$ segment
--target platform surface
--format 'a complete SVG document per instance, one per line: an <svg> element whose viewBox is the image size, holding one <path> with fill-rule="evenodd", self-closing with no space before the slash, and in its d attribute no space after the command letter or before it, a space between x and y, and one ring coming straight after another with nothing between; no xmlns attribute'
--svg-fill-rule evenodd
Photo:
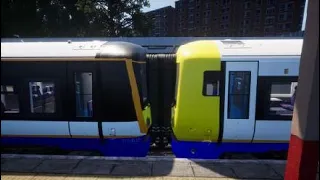
<svg viewBox="0 0 320 180"><path fill-rule="evenodd" d="M150 179L162 180L203 179L231 180L240 179L249 179L253 180L264 179L283 179L284 170L286 161L278 160L203 160L181 159L169 157L124 158L81 156L35 155L23 155L1 154L1 179L6 180L54 180L59 179L63 180L114 179L137 179L135 180Z"/></svg>

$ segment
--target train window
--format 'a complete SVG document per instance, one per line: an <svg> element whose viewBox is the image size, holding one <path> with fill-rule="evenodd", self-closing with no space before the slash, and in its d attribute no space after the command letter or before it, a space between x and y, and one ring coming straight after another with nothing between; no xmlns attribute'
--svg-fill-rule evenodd
<svg viewBox="0 0 320 180"><path fill-rule="evenodd" d="M4 113L8 114L19 113L20 111L19 104L18 95L15 91L15 87L14 86L6 85L8 86L2 85L1 86L1 112Z"/></svg>
<svg viewBox="0 0 320 180"><path fill-rule="evenodd" d="M294 106L295 98L296 91L298 86L297 79L295 78L285 77L287 78L260 78L258 82L257 100L256 111L256 120L291 120L292 118Z"/></svg>
<svg viewBox="0 0 320 180"><path fill-rule="evenodd" d="M205 71L204 74L203 90L202 91L203 96L219 96L219 88L220 72L218 71Z"/></svg>
<svg viewBox="0 0 320 180"><path fill-rule="evenodd" d="M274 82L271 84L270 99L269 108L268 116L272 116L289 117L291 118L293 114L293 110L295 99L296 90L297 86L297 82L282 83Z"/></svg>
<svg viewBox="0 0 320 180"><path fill-rule="evenodd" d="M53 82L29 82L30 103L31 113L55 113L56 106L55 99L55 86Z"/></svg>
<svg viewBox="0 0 320 180"><path fill-rule="evenodd" d="M142 78L141 83L142 95L142 99L143 105L147 105L145 103L147 100L148 95L147 94L147 84L146 65L145 63L141 63L140 66L140 70L141 80Z"/></svg>
<svg viewBox="0 0 320 180"><path fill-rule="evenodd" d="M229 82L228 103L228 119L248 119L249 117L249 108L250 90L250 86L251 72L249 71L230 71L229 74Z"/></svg>
<svg viewBox="0 0 320 180"><path fill-rule="evenodd" d="M93 115L93 108L92 89L92 73L90 72L78 72L80 73L75 73L74 80L75 86L76 106L76 116L79 117L92 117Z"/></svg>

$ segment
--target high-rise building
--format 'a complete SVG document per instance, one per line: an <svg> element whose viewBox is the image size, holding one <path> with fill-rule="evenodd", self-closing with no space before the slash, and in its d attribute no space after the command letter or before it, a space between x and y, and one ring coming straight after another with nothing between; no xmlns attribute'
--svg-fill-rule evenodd
<svg viewBox="0 0 320 180"><path fill-rule="evenodd" d="M275 36L291 32L296 32L301 30L302 22L304 11L305 0L179 0L175 2L176 20L176 27L177 36L229 36L233 37L246 36Z"/></svg>
<svg viewBox="0 0 320 180"><path fill-rule="evenodd" d="M151 36L161 37L170 36L175 36L175 26L174 28L175 20L175 10L173 7L169 6L161 8L146 13L146 16L152 20L153 24L151 32L148 34Z"/></svg>

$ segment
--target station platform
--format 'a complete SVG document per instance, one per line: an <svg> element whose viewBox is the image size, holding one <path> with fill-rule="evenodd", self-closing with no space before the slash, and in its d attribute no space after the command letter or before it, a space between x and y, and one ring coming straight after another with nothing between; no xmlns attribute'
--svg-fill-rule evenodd
<svg viewBox="0 0 320 180"><path fill-rule="evenodd" d="M171 157L157 157L135 158L104 157L98 156L77 156L45 155L4 154L1 154L1 179L4 180L59 180L87 180L118 179L116 180L129 179L141 180L143 179L172 180L211 179L224 180L247 179L255 180L262 179L283 179L286 161L280 160L232 160L228 159L214 160L204 160L182 159Z"/></svg>

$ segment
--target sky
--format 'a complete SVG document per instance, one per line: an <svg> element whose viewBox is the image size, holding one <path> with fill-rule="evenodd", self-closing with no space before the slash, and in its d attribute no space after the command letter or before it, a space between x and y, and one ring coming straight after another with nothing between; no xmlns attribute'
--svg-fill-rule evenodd
<svg viewBox="0 0 320 180"><path fill-rule="evenodd" d="M304 12L303 22L302 23L302 31L306 30L305 29L305 25L307 16L307 12L308 2L310 0L306 0Z"/></svg>
<svg viewBox="0 0 320 180"><path fill-rule="evenodd" d="M149 9L148 7L143 8L143 10L141 11L146 12L150 11L167 6L170 6L175 7L175 1L178 1L176 0L149 0L150 5Z"/></svg>
<svg viewBox="0 0 320 180"><path fill-rule="evenodd" d="M170 6L175 7L175 1L177 0L149 0L150 6L151 7L146 7L141 11L146 12L151 11L155 9L161 8L166 6ZM307 10L306 12L308 1L309 0L306 0L306 4L305 8L303 21L302 24L302 29L303 31L305 29L306 15Z"/></svg>

